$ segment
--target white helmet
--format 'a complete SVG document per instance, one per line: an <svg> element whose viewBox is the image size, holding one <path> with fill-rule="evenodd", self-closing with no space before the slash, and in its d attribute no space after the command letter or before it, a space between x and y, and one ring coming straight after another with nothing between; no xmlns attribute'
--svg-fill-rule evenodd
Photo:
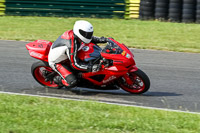
<svg viewBox="0 0 200 133"><path fill-rule="evenodd" d="M85 43L90 43L92 39L93 33L93 28L92 24L87 21L83 20L78 20L80 21L76 21L74 25L73 30L74 34L78 37Z"/></svg>

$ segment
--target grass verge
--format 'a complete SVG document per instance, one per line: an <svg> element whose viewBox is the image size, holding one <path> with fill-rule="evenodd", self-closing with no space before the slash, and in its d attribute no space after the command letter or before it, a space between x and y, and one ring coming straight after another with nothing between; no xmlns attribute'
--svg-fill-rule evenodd
<svg viewBox="0 0 200 133"><path fill-rule="evenodd" d="M200 53L200 40L199 36L200 26L199 24L170 23L166 22L152 21L128 20L120 19L106 19L84 18L67 18L45 17L22 17L6 16L2 16L0 19L0 40L26 40L31 41L39 39L43 39L51 41L55 41L61 34L67 30L72 29L73 25L76 20L84 19L89 21L93 24L95 32L94 33L95 36L101 36L112 37L119 41L124 43L130 47L145 49L149 49L168 50L172 51L193 52Z"/></svg>
<svg viewBox="0 0 200 133"><path fill-rule="evenodd" d="M12 95L4 94L0 94L0 132L5 133L11 132L14 133L36 133L40 132L57 133L66 133L70 132L83 133L120 133L124 132L145 133L159 133L163 132L172 133L193 133L200 132L200 115L194 114L172 112L155 110L143 109L135 107L127 107L94 102L95 101L82 102L67 100L51 98L44 98L25 96Z"/></svg>

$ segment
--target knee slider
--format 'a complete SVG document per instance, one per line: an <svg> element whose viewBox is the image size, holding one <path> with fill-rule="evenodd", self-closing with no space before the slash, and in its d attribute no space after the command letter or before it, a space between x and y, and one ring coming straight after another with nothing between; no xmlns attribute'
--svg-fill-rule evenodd
<svg viewBox="0 0 200 133"><path fill-rule="evenodd" d="M73 87L76 86L77 82L77 78L72 74L68 75L65 79L69 85L69 87Z"/></svg>

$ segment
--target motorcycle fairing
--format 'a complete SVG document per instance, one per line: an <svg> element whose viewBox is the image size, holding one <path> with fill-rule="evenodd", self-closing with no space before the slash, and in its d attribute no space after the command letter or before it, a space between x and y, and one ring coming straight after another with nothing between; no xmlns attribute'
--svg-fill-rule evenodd
<svg viewBox="0 0 200 133"><path fill-rule="evenodd" d="M123 66L109 66L111 67L104 68L103 67L101 71L95 72L83 73L82 76L83 78L88 80L94 84L96 85L100 85L99 86L108 84L116 79L117 79L123 75L126 74L129 69L130 68L126 68Z"/></svg>
<svg viewBox="0 0 200 133"><path fill-rule="evenodd" d="M120 54L115 54L101 53L101 56L105 58L106 59L113 60L113 64L114 66L123 65L124 67L128 67L132 65L136 65L136 64L132 56L128 59L127 58L127 57Z"/></svg>
<svg viewBox="0 0 200 133"><path fill-rule="evenodd" d="M136 65L136 64L134 60L134 55L132 53L125 45L118 42L111 38L109 38L110 40L105 48L102 50L101 55L103 57L106 59L113 60L113 64L114 66L118 65L122 65L127 68L131 66L132 65Z"/></svg>
<svg viewBox="0 0 200 133"><path fill-rule="evenodd" d="M106 85L121 77L129 72L133 72L138 70L138 68L134 65L136 65L133 54L130 51L124 44L121 44L112 39L111 38L107 46L103 49L101 53L100 53L102 57L108 60L112 60L112 65L107 67L106 67L103 65L99 72L93 72L85 73L83 74L83 78L88 80L94 84L99 86ZM85 54L89 51L86 50L84 54ZM89 45L92 46L92 44ZM91 53L95 51L90 52Z"/></svg>
<svg viewBox="0 0 200 133"><path fill-rule="evenodd" d="M100 51L101 53L101 48L98 46L92 43L88 43L90 44L83 44L82 48L78 51L77 56L77 57L83 61L88 62L92 60L96 59L101 56Z"/></svg>
<svg viewBox="0 0 200 133"><path fill-rule="evenodd" d="M44 40L36 40L36 41L28 43L27 45L26 43L26 47L29 52L30 56L34 57L34 58L48 62L48 55L50 48L52 44L52 42Z"/></svg>
<svg viewBox="0 0 200 133"><path fill-rule="evenodd" d="M134 72L138 70L138 68L134 65L129 68L129 72Z"/></svg>

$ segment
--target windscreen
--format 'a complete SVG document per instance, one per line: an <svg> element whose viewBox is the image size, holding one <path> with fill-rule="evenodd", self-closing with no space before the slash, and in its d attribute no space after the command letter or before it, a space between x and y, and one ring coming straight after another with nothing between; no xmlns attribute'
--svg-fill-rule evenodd
<svg viewBox="0 0 200 133"><path fill-rule="evenodd" d="M102 50L103 53L116 54L121 54L123 51L116 43L111 40L108 41L110 42L108 42L106 47Z"/></svg>

